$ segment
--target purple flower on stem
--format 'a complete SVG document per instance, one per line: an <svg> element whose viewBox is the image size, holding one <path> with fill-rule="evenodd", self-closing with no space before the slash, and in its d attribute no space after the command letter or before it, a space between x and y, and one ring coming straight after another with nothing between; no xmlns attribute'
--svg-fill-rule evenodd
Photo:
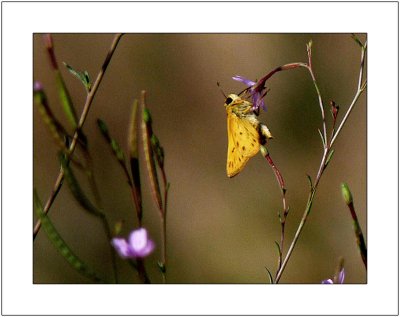
<svg viewBox="0 0 400 317"><path fill-rule="evenodd" d="M147 230L143 228L136 229L131 232L128 240L121 238L113 238L111 243L114 247L120 256L125 259L139 258L143 258L149 255L155 248L155 244L152 240L148 238L148 234Z"/></svg>
<svg viewBox="0 0 400 317"><path fill-rule="evenodd" d="M324 280L323 279L322 284L344 284L345 272L343 267L342 270L341 270L336 278L333 279L335 280L329 279ZM336 280L336 283L333 281Z"/></svg>
<svg viewBox="0 0 400 317"><path fill-rule="evenodd" d="M265 104L263 99L266 94L266 92L264 92L265 88L266 87L262 86L257 87L256 82L254 82L239 75L237 75L231 78L235 79L233 80L239 81L243 83L248 86L248 91L249 91L252 98L253 104L253 111L257 111L261 108L264 110L266 110Z"/></svg>

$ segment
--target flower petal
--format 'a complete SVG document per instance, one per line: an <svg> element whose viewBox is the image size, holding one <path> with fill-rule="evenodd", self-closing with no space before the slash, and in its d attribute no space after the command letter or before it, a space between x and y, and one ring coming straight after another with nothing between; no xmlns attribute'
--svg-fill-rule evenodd
<svg viewBox="0 0 400 317"><path fill-rule="evenodd" d="M146 246L139 252L137 252L137 257L145 257L149 255L153 251L155 247L155 243L151 240L148 240Z"/></svg>
<svg viewBox="0 0 400 317"><path fill-rule="evenodd" d="M327 279L325 280L324 280L320 283L325 284L333 284L333 280L331 279Z"/></svg>
<svg viewBox="0 0 400 317"><path fill-rule="evenodd" d="M128 244L126 240L122 238L113 238L111 242L111 243L118 253L122 258L127 258L131 256L130 249Z"/></svg>
<svg viewBox="0 0 400 317"><path fill-rule="evenodd" d="M339 284L343 284L345 276L345 273L344 268L339 272L338 281Z"/></svg>
<svg viewBox="0 0 400 317"><path fill-rule="evenodd" d="M245 84L250 87L251 86L255 85L256 83L239 75L237 75L231 78L237 81L239 81Z"/></svg>
<svg viewBox="0 0 400 317"><path fill-rule="evenodd" d="M139 252L145 248L147 244L148 240L147 230L143 228L139 228L141 229L134 230L130 235L129 240L129 244L134 253Z"/></svg>

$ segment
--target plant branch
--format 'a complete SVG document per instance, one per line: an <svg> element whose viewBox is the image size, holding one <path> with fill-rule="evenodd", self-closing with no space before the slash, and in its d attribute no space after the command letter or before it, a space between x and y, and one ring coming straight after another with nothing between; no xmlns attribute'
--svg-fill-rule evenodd
<svg viewBox="0 0 400 317"><path fill-rule="evenodd" d="M366 84L361 84L363 76L366 44L362 47L360 71L357 91L349 108L338 129L335 134L334 134L330 143L325 142L323 155L321 161L315 181L311 188L306 207L299 225L291 244L280 269L277 273L275 283L278 283L287 264L308 218L317 189L320 180L327 165L327 161L331 148L334 143L356 102L361 94L365 90ZM309 54L309 64L307 67L314 82L314 84L317 92L322 114L325 141L327 141L326 136L326 128L324 112L321 96L313 74L310 61L311 59L311 51L310 46L307 46Z"/></svg>
<svg viewBox="0 0 400 317"><path fill-rule="evenodd" d="M278 266L277 273L280 268L282 264L282 257L284 244L285 230L286 219L289 212L289 208L287 204L285 183L282 174L273 161L266 147L262 146L261 148L261 152L274 172L276 178L279 186L281 190L283 209L283 214L279 210L278 215L281 226L281 236L280 243L277 245L279 249Z"/></svg>
<svg viewBox="0 0 400 317"><path fill-rule="evenodd" d="M75 149L78 140L79 132L83 126L99 86L103 78L110 61L123 34L116 34L114 38L110 49L107 55L100 71L95 81L91 90L88 94L86 100L79 122L68 151L68 157L71 157ZM51 194L46 203L44 210L44 214L48 213L62 185L64 176L64 171L61 169L59 174L57 178ZM34 241L41 227L41 223L40 218L36 224L34 229L33 236Z"/></svg>
<svg viewBox="0 0 400 317"><path fill-rule="evenodd" d="M336 132L332 138L330 143L330 147L333 146L334 142L335 142L337 137L342 129L355 105L358 99L364 90L365 90L367 82L362 83L362 79L364 74L365 54L367 48L367 44L366 42L362 49L361 58L359 77L357 89L357 92L354 97L345 115Z"/></svg>

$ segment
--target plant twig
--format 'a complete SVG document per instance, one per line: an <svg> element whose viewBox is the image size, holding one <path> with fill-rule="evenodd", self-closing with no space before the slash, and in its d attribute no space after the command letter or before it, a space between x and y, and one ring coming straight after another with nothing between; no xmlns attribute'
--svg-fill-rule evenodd
<svg viewBox="0 0 400 317"><path fill-rule="evenodd" d="M153 132L152 125L152 121L149 109L147 107L146 96L146 92L142 91L141 97L142 121L142 131L144 150L146 160L146 164L154 200L160 213L161 221L161 229L162 251L161 260L158 264L163 277L163 282L166 283L166 275L167 249L166 219L167 211L167 203L169 186L166 175L164 165L164 152L157 137ZM156 168L156 162L161 171L164 190L164 198L161 197L160 184L159 177Z"/></svg>
<svg viewBox="0 0 400 317"><path fill-rule="evenodd" d="M68 157L72 156L76 146L80 130L81 130L83 126L99 86L104 76L106 70L120 40L123 34L116 34L114 38L110 49L100 70L91 90L87 96L83 111L78 124L68 151ZM64 176L64 171L60 169L60 172L53 187L53 190L45 205L43 212L46 214L49 212L50 208L56 197L62 185ZM34 241L41 227L41 222L39 218L34 228L33 237Z"/></svg>
<svg viewBox="0 0 400 317"><path fill-rule="evenodd" d="M289 207L287 204L285 183L282 174L273 161L266 147L262 146L261 148L261 152L269 164L273 171L277 180L279 186L281 190L283 208L283 212L278 212L278 215L281 226L281 235L280 242L278 245L279 250L278 265L277 271L279 270L282 264L282 257L284 244L285 230L286 219L289 212Z"/></svg>
<svg viewBox="0 0 400 317"><path fill-rule="evenodd" d="M307 202L306 207L299 225L288 251L284 259L281 267L277 273L275 283L278 283L286 266L296 244L307 220L309 214L311 210L312 204L316 193L317 187L321 178L326 167L327 160L329 156L330 151L333 144L340 132L343 126L347 120L351 111L359 97L366 87L366 82L365 84L361 84L362 79L364 71L364 60L366 48L366 43L362 48L360 69L359 80L357 91L349 108L345 116L339 126L330 143L325 142L323 155L321 161L317 175L315 179L314 184L311 188L309 196ZM324 127L326 130L325 123L325 119L323 105L321 96L315 81L312 70L309 65L305 67L308 68L311 75L314 81L314 84L317 92L322 114L322 118ZM325 141L327 141L325 133Z"/></svg>

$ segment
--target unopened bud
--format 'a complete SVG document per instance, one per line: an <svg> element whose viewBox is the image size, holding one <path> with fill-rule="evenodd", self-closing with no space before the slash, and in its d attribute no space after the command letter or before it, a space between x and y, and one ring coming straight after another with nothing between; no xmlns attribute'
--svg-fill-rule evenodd
<svg viewBox="0 0 400 317"><path fill-rule="evenodd" d="M349 205L353 203L353 198L350 190L347 184L346 183L342 183L341 185L342 193L344 200L347 205Z"/></svg>
<svg viewBox="0 0 400 317"><path fill-rule="evenodd" d="M334 119L336 120L339 110L339 105L338 107L334 101L330 101L331 108L331 112Z"/></svg>

